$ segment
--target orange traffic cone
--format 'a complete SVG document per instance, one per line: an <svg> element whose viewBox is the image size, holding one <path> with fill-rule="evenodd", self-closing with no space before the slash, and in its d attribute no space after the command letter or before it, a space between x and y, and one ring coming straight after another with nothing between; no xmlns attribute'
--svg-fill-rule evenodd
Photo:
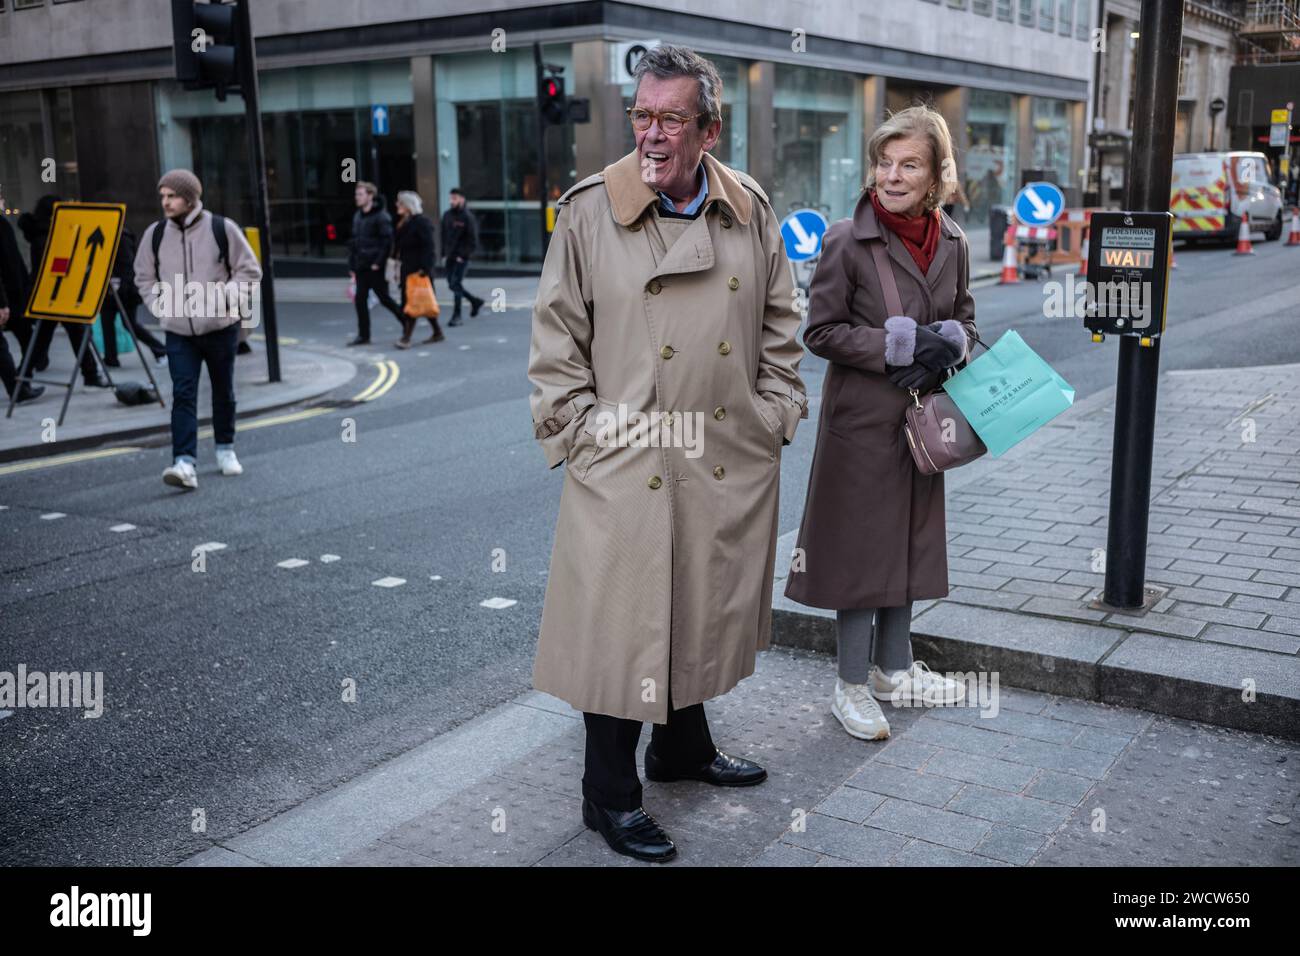
<svg viewBox="0 0 1300 956"><path fill-rule="evenodd" d="M1289 236L1286 246L1300 246L1300 206L1293 206Z"/></svg>
<svg viewBox="0 0 1300 956"><path fill-rule="evenodd" d="M1081 255L1078 275L1082 278L1086 278L1087 273L1089 250L1089 227L1086 223L1082 231Z"/></svg>
<svg viewBox="0 0 1300 956"><path fill-rule="evenodd" d="M1255 255L1250 238L1250 229L1247 215L1242 215L1235 255Z"/></svg>
<svg viewBox="0 0 1300 956"><path fill-rule="evenodd" d="M998 284L1010 284L1020 282L1018 263L1014 239L1014 226L1009 226L1004 236L1004 252L1000 279Z"/></svg>

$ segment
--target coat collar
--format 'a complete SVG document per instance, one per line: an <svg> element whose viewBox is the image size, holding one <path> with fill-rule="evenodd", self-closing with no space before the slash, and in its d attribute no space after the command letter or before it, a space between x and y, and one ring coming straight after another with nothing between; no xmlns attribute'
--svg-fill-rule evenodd
<svg viewBox="0 0 1300 956"><path fill-rule="evenodd" d="M638 153L634 150L604 170L604 180L614 219L625 228L637 221L649 205L658 202L658 193L641 179ZM741 225L748 225L752 212L752 197L735 173L706 152L703 159L706 174L709 180L709 193L700 211L705 214L711 204L720 203L727 206Z"/></svg>
<svg viewBox="0 0 1300 956"><path fill-rule="evenodd" d="M901 241L889 241L894 234L880 223L868 193L864 190L855 208L852 219L852 234L856 239L865 240L884 238L891 258L924 285L931 285L940 275L949 257L954 243L946 240L955 240L962 235L961 230L946 213L940 210L940 241L927 273L923 277L911 254L906 251Z"/></svg>

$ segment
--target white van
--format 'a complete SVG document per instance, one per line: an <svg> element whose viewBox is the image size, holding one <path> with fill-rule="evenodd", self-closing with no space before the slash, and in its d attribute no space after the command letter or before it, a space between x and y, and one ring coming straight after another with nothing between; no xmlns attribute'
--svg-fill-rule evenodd
<svg viewBox="0 0 1300 956"><path fill-rule="evenodd" d="M1173 237L1193 241L1206 239L1236 240L1242 216L1248 216L1251 231L1263 231L1267 240L1277 240L1282 232L1282 194L1269 180L1269 163L1263 153L1246 151L1178 154L1174 157L1170 209L1174 216Z"/></svg>

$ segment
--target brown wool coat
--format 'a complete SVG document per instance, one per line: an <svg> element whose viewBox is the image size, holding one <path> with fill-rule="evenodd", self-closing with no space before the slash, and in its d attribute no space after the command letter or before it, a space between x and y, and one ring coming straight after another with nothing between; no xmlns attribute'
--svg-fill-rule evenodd
<svg viewBox="0 0 1300 956"><path fill-rule="evenodd" d="M535 686L585 711L660 723L667 720L668 692L678 709L724 693L753 671L756 652L769 645L781 449L807 414L791 278L774 211L755 181L704 154L709 193L700 217L686 223L658 217L658 195L642 181L634 152L575 186L562 197L534 308L529 372L534 429L551 468L567 461L533 676ZM629 412L691 414L702 429L698 456L689 448L598 441L602 411L615 415L620 402Z"/></svg>
<svg viewBox="0 0 1300 956"><path fill-rule="evenodd" d="M823 253L811 283L805 347L830 362L824 383L817 438L803 518L785 594L801 604L830 609L875 608L948 595L943 475L923 476L915 467L900 428L909 395L886 377L884 322L889 315L868 241L881 236L886 242L904 313L923 325L954 318L966 329L969 346L976 336L973 299L969 291L969 245L960 228L941 212L941 236L935 256L924 277L899 238L880 224L865 192L851 217L833 224L825 236Z"/></svg>

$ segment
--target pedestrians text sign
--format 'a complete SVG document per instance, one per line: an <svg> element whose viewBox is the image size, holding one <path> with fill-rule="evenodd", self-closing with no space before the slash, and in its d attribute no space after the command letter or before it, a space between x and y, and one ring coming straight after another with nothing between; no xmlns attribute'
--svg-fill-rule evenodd
<svg viewBox="0 0 1300 956"><path fill-rule="evenodd" d="M1062 213L1064 206L1064 197L1062 192L1055 184L1047 182L1034 182L1028 184L1020 190L1015 199L1014 210L1017 220L1026 225L1046 226L1052 224Z"/></svg>
<svg viewBox="0 0 1300 956"><path fill-rule="evenodd" d="M788 259L795 262L809 259L820 254L823 237L828 228L828 221L822 213L813 209L798 209L786 216L781 225L781 231Z"/></svg>
<svg viewBox="0 0 1300 956"><path fill-rule="evenodd" d="M27 309L31 317L89 324L93 324L108 286L116 256L126 208L124 204L60 202L55 204L49 236Z"/></svg>

